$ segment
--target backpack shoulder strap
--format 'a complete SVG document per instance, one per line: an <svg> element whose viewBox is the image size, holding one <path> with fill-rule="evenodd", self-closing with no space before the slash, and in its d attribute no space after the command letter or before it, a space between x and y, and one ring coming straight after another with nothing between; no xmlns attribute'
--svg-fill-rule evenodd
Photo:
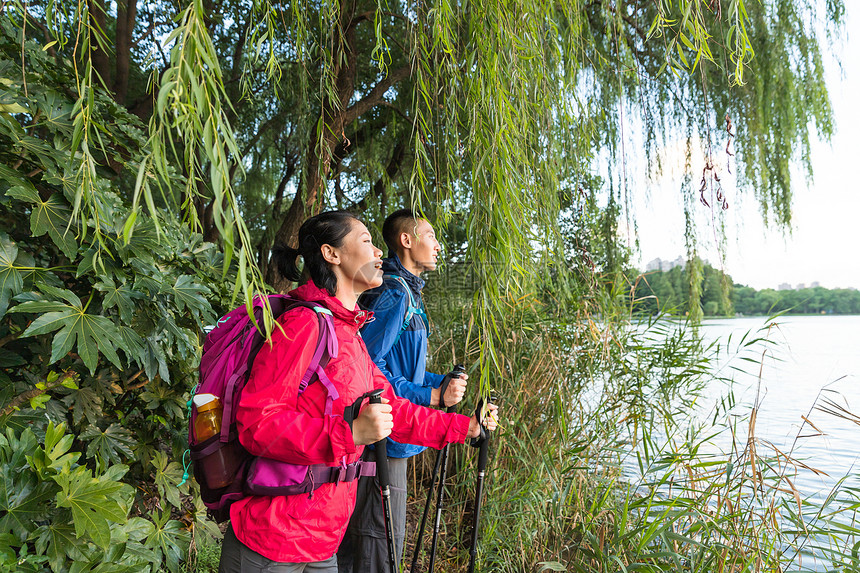
<svg viewBox="0 0 860 573"><path fill-rule="evenodd" d="M390 274L383 275L383 279L393 279L401 285L406 292L408 301L407 304L407 308L403 322L394 343L396 344L399 339L401 334L406 330L413 316L417 314L420 316L426 321L426 314L422 308L415 301L412 290L401 275Z"/></svg>
<svg viewBox="0 0 860 573"><path fill-rule="evenodd" d="M302 394L315 377L319 380L326 390L327 395L325 409L325 415L331 415L333 402L340 397L334 385L325 373L324 368L331 358L335 358L338 354L338 343L334 327L333 316L330 310L322 306L301 301L295 301L294 306L302 306L312 309L316 314L318 320L319 330L317 345L310 363L298 387L298 395Z"/></svg>

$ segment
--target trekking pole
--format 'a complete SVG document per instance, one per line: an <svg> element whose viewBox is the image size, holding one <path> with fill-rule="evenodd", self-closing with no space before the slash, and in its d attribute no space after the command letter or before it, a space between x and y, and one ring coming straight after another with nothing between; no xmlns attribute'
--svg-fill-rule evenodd
<svg viewBox="0 0 860 573"><path fill-rule="evenodd" d="M396 553L394 535L393 517L391 513L390 488L390 484L389 469L387 459L386 437L375 444L377 478L379 483L383 506L383 514L385 526L389 563L391 573L399 573L399 565L396 559ZM370 395L369 404L376 404L381 403L381 399L382 389L373 391Z"/></svg>
<svg viewBox="0 0 860 573"><path fill-rule="evenodd" d="M488 462L489 440L489 435L483 425L483 421L486 414L485 409L488 404L485 400L481 399L479 402L475 413L479 424L481 428L481 436L473 440L472 445L479 448L477 473L474 508L473 525L470 548L470 557L468 569L468 573L473 573L476 559L481 505L485 473ZM490 401L495 401L491 397Z"/></svg>
<svg viewBox="0 0 860 573"><path fill-rule="evenodd" d="M443 468L440 483L440 496L437 500L437 516L439 516L438 509L441 502L441 488L445 480L447 466L448 444L436 453L437 454L425 505L418 530L417 537L409 573L414 573L417 569L417 564L423 543L423 537L433 495L436 480L440 473L440 468ZM444 395L452 379L465 371L464 365L458 363L449 375L447 375L440 386L440 404L444 406ZM433 570L436 544L436 534L438 530L438 517L437 518L434 533L429 572ZM446 411L450 413L456 412L456 406L449 406Z"/></svg>
<svg viewBox="0 0 860 573"><path fill-rule="evenodd" d="M434 522L434 529L431 544L429 565L428 566L428 573L433 573L439 536L444 492L444 486L447 475L447 462L449 451L449 444L446 444L440 452L441 458L441 469L436 502L436 512ZM465 367L461 364L457 364L451 374L451 380L455 377L459 378L460 374L465 372ZM450 413L456 412L456 406L451 406L446 410ZM443 393L440 393L440 402L442 399Z"/></svg>

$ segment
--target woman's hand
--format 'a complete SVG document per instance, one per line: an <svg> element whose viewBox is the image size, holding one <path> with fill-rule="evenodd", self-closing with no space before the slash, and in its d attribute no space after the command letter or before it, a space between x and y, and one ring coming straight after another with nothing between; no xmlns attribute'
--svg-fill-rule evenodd
<svg viewBox="0 0 860 573"><path fill-rule="evenodd" d="M377 442L387 437L391 434L393 427L393 421L392 408L386 399L382 398L382 403L372 404L368 404L361 410L359 415L353 422L352 427L353 439L356 446L372 444Z"/></svg>
<svg viewBox="0 0 860 573"><path fill-rule="evenodd" d="M494 431L498 426L498 407L494 404L488 404L486 408L487 413L484 419L484 426L487 431ZM470 422L467 438L476 438L480 436L480 426L475 416L473 415Z"/></svg>

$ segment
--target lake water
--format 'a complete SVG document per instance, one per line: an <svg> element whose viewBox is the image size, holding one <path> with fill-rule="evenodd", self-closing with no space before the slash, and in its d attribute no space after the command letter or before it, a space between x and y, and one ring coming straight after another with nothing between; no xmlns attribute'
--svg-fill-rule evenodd
<svg viewBox="0 0 860 573"><path fill-rule="evenodd" d="M760 330L767 324L763 318L747 318L705 321L701 333L706 340L729 341L730 350L736 350L740 339L748 332L773 340L774 346L760 343L746 349L746 356L762 362L760 377L758 365L742 360L736 355L722 361L722 374L734 378L733 389L739 404L734 410L741 417L749 414L750 408L758 399L759 405L755 434L760 439L768 440L785 453L793 448L794 455L830 476L817 475L809 471L799 471L795 485L804 497L820 498L827 494L837 479L848 474L860 476L860 425L819 409L827 406L826 400L831 400L858 416L856 420L860 423L860 316L781 316L765 331ZM726 389L720 385L715 385L714 400ZM814 426L804 422L805 416Z"/></svg>
<svg viewBox="0 0 860 573"><path fill-rule="evenodd" d="M734 443L742 450L747 440L751 410L758 405L755 432L756 448L760 455L774 452L768 444L819 471L792 467L786 472L802 498L817 506L829 496L841 478L848 476L839 488L860 488L860 316L783 316L769 322L763 317L714 320L706 320L699 331L706 341L719 341L721 350L716 366L716 377L706 388L702 400L697 401L694 419L732 425L736 428ZM786 546L787 556L793 558L788 571L824 571L830 569L830 561L823 557L822 548L852 546L856 539L839 534L840 540L819 534L804 544L803 557L791 557L793 549ZM841 494L827 507L833 521L857 527L855 510L830 513L847 507L857 500ZM708 449L724 458L732 451L732 433L724 432L714 437ZM715 406L731 392L737 401L727 412ZM625 474L631 477L639 472L633 460L625 460ZM844 408L841 416L821 409L835 410L828 400ZM767 340L746 344L757 337Z"/></svg>

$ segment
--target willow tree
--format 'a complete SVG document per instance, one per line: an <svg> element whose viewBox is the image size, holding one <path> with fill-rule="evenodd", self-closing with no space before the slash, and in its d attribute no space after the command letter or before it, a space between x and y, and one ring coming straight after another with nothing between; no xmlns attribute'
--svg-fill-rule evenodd
<svg viewBox="0 0 860 573"><path fill-rule="evenodd" d="M722 149L736 154L740 187L756 197L767 220L788 226L791 214L791 163L798 160L811 176L810 139L832 132L831 110L823 77L821 32L840 24L842 2L769 1L750 7L740 0L635 2L431 2L379 3L348 0L321 4L261 2L229 4L231 18L213 19L214 6L198 1L185 6L166 44L171 50L169 64L155 79L155 110L150 121L152 153L141 167L136 196L156 204L148 182L179 162L188 182L182 194L166 202L181 207L192 224L199 224L202 203L228 252L237 251L246 294L263 287L254 260L264 268L273 241L291 242L302 219L329 205L360 209L405 199L443 220L461 212L468 230L468 259L476 262L480 279L474 307L486 343L485 366L493 361L492 336L504 296L530 292L532 271L563 261L557 222L565 197L585 198L603 191L591 182L605 152L619 166L626 164L625 133L636 120L645 126L646 154L656 162L658 148L677 137L686 139L691 152L704 154L705 172L687 175L691 186L683 191L688 221L699 202L717 211L724 205L714 156ZM240 206L250 197L261 198L267 233L252 244ZM619 202L629 202L623 166L606 172ZM255 188L242 174L258 174L263 163L279 184ZM270 135L290 134L289 142ZM221 45L229 37L231 53ZM696 243L688 242L692 260Z"/></svg>
<svg viewBox="0 0 860 573"><path fill-rule="evenodd" d="M267 270L268 251L275 241L291 242L304 217L334 206L365 212L371 222L404 202L464 229L462 259L474 262L475 281L469 309L483 388L504 380L499 345L509 336L511 311L539 291L563 303L570 298L564 277L571 263L562 229L578 229L588 204L609 197L602 223L608 242L631 192L626 180L631 124L644 125L646 156L659 163L659 148L679 137L688 143L688 186L682 190L688 221L696 205L722 208L716 154L732 151L741 189L756 197L767 220L787 226L791 215L791 163L800 162L811 176L809 153L811 138L831 134L832 118L823 75L823 49L843 17L841 0L653 0L498 1L238 0L37 2L0 3L5 45L2 89L3 191L17 187L8 221L31 215L32 253L53 254L38 266L3 236L0 302L19 318L0 344L17 344L29 324L62 307L100 312L118 325L144 291L157 303L144 324L157 331L157 314L180 317L188 301L183 285L193 285L197 322L210 314L200 299L206 289L186 278L158 288L146 279L170 267L153 260L136 269L127 289L107 281L155 236L174 246L180 225L218 243L224 256L147 251L189 268L215 291L207 266L216 262L246 301L277 278ZM112 373L122 362L110 348L86 343L84 353L68 353L70 338L30 329L58 349L39 363L47 368L64 360L107 395L114 379L95 376L99 363ZM171 345L162 339L155 349L129 345L129 360L154 379ZM54 204L66 230L49 231L40 214ZM192 324L170 331L189 359ZM703 154L705 172L691 173L692 154ZM32 285L47 272L58 276L41 291ZM157 490L166 484L166 462L158 465ZM162 549L171 568L177 567L174 546ZM49 99L29 87L49 82ZM110 540L101 527L98 545L106 550ZM43 514L34 510L24 516L37 523ZM15 400L29 392L17 381ZM15 533L26 539L30 529L16 526ZM171 395L171 420L180 418ZM159 532L170 531L158 513ZM146 396L160 409L159 395ZM56 387L70 380L52 376ZM36 245L50 237L52 248Z"/></svg>

